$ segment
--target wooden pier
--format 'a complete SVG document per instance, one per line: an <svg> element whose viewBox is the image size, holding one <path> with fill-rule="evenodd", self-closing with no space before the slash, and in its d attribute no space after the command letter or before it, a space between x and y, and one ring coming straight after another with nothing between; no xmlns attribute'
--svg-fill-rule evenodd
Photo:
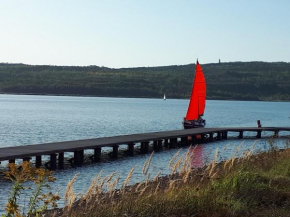
<svg viewBox="0 0 290 217"><path fill-rule="evenodd" d="M0 148L0 161L9 161L10 163L14 163L16 159L23 159L23 161L28 161L34 157L36 167L40 167L43 165L42 156L49 156L50 160L46 163L46 167L52 170L64 168L64 152L70 152L74 153L74 157L71 159L73 166L82 166L84 159L84 150L93 150L94 154L91 156L92 162L99 162L101 159L102 147L111 147L112 149L111 158L118 158L118 151L119 145L128 145L127 154L133 157L136 143L140 143L140 151L145 154L149 152L149 144L152 143L153 149L155 151L161 151L164 147L175 148L179 145L180 146L193 145L227 139L229 132L237 132L237 138L242 139L244 135L244 132L256 132L255 138L261 138L263 131L269 131L273 132L273 136L277 137L280 131L286 131L290 132L290 127L241 127L239 128L199 128L183 130L169 131L138 134L119 136L101 138L81 140L61 142L50 143L33 145L29 145L13 147ZM191 136L191 140L187 139Z"/></svg>

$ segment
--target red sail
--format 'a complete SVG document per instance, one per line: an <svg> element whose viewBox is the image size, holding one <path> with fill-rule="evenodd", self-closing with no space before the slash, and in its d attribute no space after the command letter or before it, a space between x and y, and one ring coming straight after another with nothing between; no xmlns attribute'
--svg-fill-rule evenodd
<svg viewBox="0 0 290 217"><path fill-rule="evenodd" d="M204 112L205 108L206 89L206 85L204 76L200 65L199 64L198 60L196 66L194 81L191 96L189 105L186 117L186 120L197 120L199 116L202 116Z"/></svg>

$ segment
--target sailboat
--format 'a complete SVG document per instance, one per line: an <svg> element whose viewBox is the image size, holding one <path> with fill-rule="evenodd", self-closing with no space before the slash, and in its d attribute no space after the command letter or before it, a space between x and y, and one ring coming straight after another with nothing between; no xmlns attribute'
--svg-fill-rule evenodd
<svg viewBox="0 0 290 217"><path fill-rule="evenodd" d="M162 99L166 100L166 95L164 93L164 98Z"/></svg>
<svg viewBox="0 0 290 217"><path fill-rule="evenodd" d="M189 104L187 113L185 117L184 118L183 125L184 129L203 127L205 127L206 123L206 122L202 117L204 113L205 108L206 94L206 84L203 72L198 60L197 60L193 85Z"/></svg>

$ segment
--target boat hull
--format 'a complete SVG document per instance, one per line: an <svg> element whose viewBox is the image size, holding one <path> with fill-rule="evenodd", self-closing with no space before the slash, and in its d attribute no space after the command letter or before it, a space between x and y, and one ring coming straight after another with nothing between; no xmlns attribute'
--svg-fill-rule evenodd
<svg viewBox="0 0 290 217"><path fill-rule="evenodd" d="M199 128L204 128L206 124L206 121L204 120L199 121L195 120L187 120L182 122L184 129Z"/></svg>

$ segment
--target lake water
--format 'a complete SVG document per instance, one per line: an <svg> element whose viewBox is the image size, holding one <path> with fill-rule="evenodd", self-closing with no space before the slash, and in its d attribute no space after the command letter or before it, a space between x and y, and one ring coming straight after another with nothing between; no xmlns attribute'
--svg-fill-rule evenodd
<svg viewBox="0 0 290 217"><path fill-rule="evenodd" d="M188 100L170 99L165 101L161 98L157 99L115 98L85 97L55 96L9 95L2 94L0 98L0 147L5 147L83 139L140 133L182 129L181 121L187 112ZM234 101L222 101L208 100L204 117L207 122L207 127L237 127L244 126L253 127L257 126L257 120L261 120L262 126L290 126L290 102L256 102ZM121 176L121 181L127 175L132 166L136 165L132 183L144 180L141 170L142 166L148 155L133 156L114 161L106 161L96 164L92 164L77 168L68 168L64 170L54 172L57 179L53 189L59 190L62 194L68 181L78 172L79 176L75 185L76 192L82 192L89 186L92 178L103 169L105 175L117 171ZM222 159L230 157L234 150L243 141L232 139L203 145L199 147L196 157L198 165L210 161L217 147L220 151L226 146ZM160 170L163 175L169 173L167 166L170 159L178 150L174 149L154 154L150 171L153 177ZM11 184L0 177L0 213L4 211L4 207ZM267 149L268 143L267 139L262 139L256 145L257 149ZM241 150L246 150L250 148L255 140L246 139ZM275 142L280 146L285 145L286 139L280 139ZM0 166L1 171L7 165L3 162ZM182 149L180 153L185 153L188 149ZM255 134L247 134L251 137Z"/></svg>

